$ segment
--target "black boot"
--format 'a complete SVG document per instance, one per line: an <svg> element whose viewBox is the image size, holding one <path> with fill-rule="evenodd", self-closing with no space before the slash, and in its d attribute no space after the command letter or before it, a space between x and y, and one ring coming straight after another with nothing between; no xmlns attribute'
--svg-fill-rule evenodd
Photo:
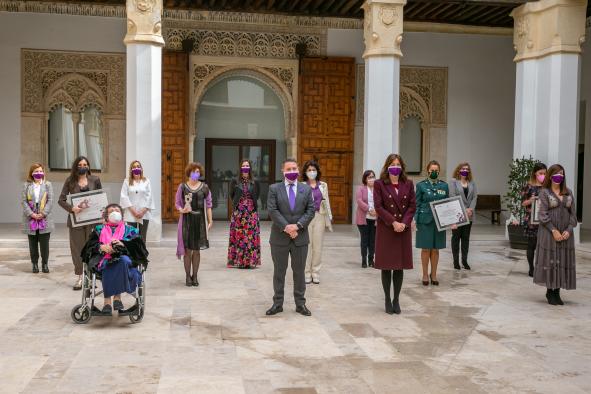
<svg viewBox="0 0 591 394"><path fill-rule="evenodd" d="M369 267L374 267L374 258L372 255L370 258L369 256L369 261L368 263Z"/></svg>
<svg viewBox="0 0 591 394"><path fill-rule="evenodd" d="M366 256L362 256L362 268L367 268L367 260Z"/></svg>
<svg viewBox="0 0 591 394"><path fill-rule="evenodd" d="M385 312L388 314L394 314L394 310L391 299L388 297L386 297L385 300Z"/></svg>
<svg viewBox="0 0 591 394"><path fill-rule="evenodd" d="M186 285L187 287L191 287L193 285L192 282L192 277L190 275L186 275Z"/></svg>
<svg viewBox="0 0 591 394"><path fill-rule="evenodd" d="M48 265L47 262L43 262L45 263L42 263L42 272L45 273L49 273Z"/></svg>
<svg viewBox="0 0 591 394"><path fill-rule="evenodd" d="M471 270L471 268L467 262L468 261L464 261L463 263L462 261L463 268L467 270Z"/></svg>
<svg viewBox="0 0 591 394"><path fill-rule="evenodd" d="M37 262L33 262L32 265L32 272L35 273L39 273L38 263Z"/></svg>
<svg viewBox="0 0 591 394"><path fill-rule="evenodd" d="M564 303L561 298L560 295L560 288L553 290L555 301L557 305L564 305Z"/></svg>
<svg viewBox="0 0 591 394"><path fill-rule="evenodd" d="M556 298L555 300L554 290L550 289L547 289L546 297L549 304L552 305L557 305Z"/></svg>
<svg viewBox="0 0 591 394"><path fill-rule="evenodd" d="M462 270L461 269L460 265L458 261L454 260L453 264L454 268L454 269L458 270Z"/></svg>

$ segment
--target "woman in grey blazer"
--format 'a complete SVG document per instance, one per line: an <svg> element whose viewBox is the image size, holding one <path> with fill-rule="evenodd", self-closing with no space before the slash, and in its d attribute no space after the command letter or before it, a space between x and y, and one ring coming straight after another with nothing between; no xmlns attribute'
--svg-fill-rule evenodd
<svg viewBox="0 0 591 394"><path fill-rule="evenodd" d="M29 247L33 273L39 273L38 261L41 253L42 269L43 273L49 273L48 264L50 234L54 227L54 225L51 215L54 199L53 191L51 183L45 180L45 172L42 164L38 163L33 163L30 167L26 181L23 186L21 196L21 204L23 211L22 229L24 233L28 235Z"/></svg>
<svg viewBox="0 0 591 394"><path fill-rule="evenodd" d="M452 249L454 269L460 270L459 258L460 252L460 245L461 243L462 264L463 268L467 270L471 269L468 263L468 255L470 234L477 200L477 190L476 185L473 180L471 168L468 162L464 162L459 164L454 171L453 178L450 182L449 187L449 191L450 197L456 196L460 196L467 210L468 216L470 220L470 224L459 227L452 231Z"/></svg>

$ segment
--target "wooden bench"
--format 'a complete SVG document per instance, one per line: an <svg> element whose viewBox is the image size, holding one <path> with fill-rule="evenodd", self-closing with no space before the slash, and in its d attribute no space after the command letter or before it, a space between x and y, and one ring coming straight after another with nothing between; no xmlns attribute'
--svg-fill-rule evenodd
<svg viewBox="0 0 591 394"><path fill-rule="evenodd" d="M491 224L500 224L500 216L502 211L501 206L501 195L483 195L479 194L477 199L476 210L478 211L480 210L491 211Z"/></svg>

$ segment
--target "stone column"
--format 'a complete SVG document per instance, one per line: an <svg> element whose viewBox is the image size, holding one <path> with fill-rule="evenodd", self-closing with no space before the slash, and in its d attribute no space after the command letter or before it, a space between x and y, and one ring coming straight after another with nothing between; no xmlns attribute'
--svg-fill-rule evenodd
<svg viewBox="0 0 591 394"><path fill-rule="evenodd" d="M365 51L363 55L365 62L364 137L363 170L372 169L378 174L387 155L399 152L399 101L400 59L402 55L400 48L403 30L403 10L406 0L366 0L363 6L364 12L364 33Z"/></svg>
<svg viewBox="0 0 591 394"><path fill-rule="evenodd" d="M163 6L162 0L126 0L127 20L127 34L124 39L127 49L127 69L126 82L127 86L126 111L126 167L132 160L140 160L144 169L144 174L150 179L153 197L156 208L150 221L148 232L148 241L160 241L162 232L161 206L161 69L163 40L161 32L161 21Z"/></svg>
<svg viewBox="0 0 591 394"><path fill-rule="evenodd" d="M515 9L511 14L514 19L514 38L516 70L515 126L514 137L514 157L531 156L542 161L548 165L559 163L564 166L569 187L576 191L578 137L580 69L581 61L581 46L585 38L585 24L587 0L541 0L527 3Z"/></svg>

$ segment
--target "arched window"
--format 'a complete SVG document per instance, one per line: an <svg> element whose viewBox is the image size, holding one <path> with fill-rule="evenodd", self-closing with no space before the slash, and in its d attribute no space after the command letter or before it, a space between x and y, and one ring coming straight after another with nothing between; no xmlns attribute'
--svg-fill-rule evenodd
<svg viewBox="0 0 591 394"><path fill-rule="evenodd" d="M49 136L48 140L49 146L49 167L52 169L69 169L74 158L80 155L84 155L89 159L93 169L98 170L103 169L103 137L102 139L103 126L102 115L99 109L93 105L86 106L81 112L73 112L63 105L59 105L50 112L48 124Z"/></svg>
<svg viewBox="0 0 591 394"><path fill-rule="evenodd" d="M410 116L404 120L400 134L400 155L404 158L407 173L413 175L417 175L421 173L422 167L422 150L423 132L420 121L416 116Z"/></svg>

